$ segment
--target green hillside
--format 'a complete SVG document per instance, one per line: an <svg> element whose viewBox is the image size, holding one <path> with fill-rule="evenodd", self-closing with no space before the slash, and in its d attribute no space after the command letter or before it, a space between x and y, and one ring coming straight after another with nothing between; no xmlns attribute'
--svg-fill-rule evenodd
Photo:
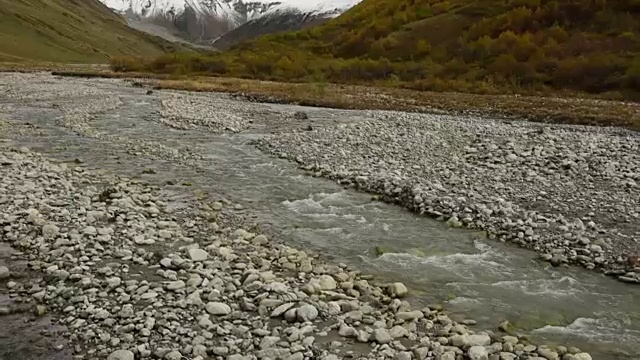
<svg viewBox="0 0 640 360"><path fill-rule="evenodd" d="M128 28L124 20L96 0L0 0L0 61L20 62L26 60L56 62L104 62L115 56L130 55L157 56L174 46L159 39Z"/></svg>
<svg viewBox="0 0 640 360"><path fill-rule="evenodd" d="M498 92L510 89L565 89L598 93L613 91L627 93L640 91L640 0L366 0L338 18L318 27L298 32L267 36L241 44L222 54L206 56L164 56L147 63L144 70L160 72L208 73L286 81L327 81L349 83L382 83L423 90L454 90L476 92ZM123 71L135 67L131 61L118 61L115 67Z"/></svg>

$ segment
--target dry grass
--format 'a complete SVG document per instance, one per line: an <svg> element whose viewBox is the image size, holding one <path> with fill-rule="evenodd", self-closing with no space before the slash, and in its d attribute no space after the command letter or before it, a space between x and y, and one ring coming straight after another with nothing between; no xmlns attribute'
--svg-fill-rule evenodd
<svg viewBox="0 0 640 360"><path fill-rule="evenodd" d="M559 123L604 126L618 126L640 131L640 104L636 103L564 96L560 97L505 95L482 95L448 92L425 92L394 88L331 84L327 83L288 83L229 78L203 77L178 78L174 76L140 73L119 73L108 71L55 72L55 74L67 76L130 78L141 78L143 83L157 89L168 89L204 92L222 92L238 94L253 100L265 102L290 103L309 106L326 107L345 109L367 109L417 111L421 112L436 111L458 114L468 114L472 113L550 123Z"/></svg>

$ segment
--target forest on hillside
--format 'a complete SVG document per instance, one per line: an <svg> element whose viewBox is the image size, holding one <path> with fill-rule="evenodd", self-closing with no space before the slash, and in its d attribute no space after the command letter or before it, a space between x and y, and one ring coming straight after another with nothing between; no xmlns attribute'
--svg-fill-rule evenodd
<svg viewBox="0 0 640 360"><path fill-rule="evenodd" d="M558 89L596 93L614 92L624 94L636 94L640 89L640 0L365 0L345 14L323 25L301 31L271 35L240 44L226 52L211 54L171 54L152 59L115 59L111 65L117 71L148 71L166 73L219 75L285 81L322 81L342 83L377 83L423 90L452 90L484 93L523 89L539 90Z"/></svg>

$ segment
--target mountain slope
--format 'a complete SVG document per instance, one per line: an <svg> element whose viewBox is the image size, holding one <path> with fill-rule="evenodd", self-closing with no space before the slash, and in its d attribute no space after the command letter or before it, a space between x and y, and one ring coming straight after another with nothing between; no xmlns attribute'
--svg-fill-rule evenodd
<svg viewBox="0 0 640 360"><path fill-rule="evenodd" d="M213 40L249 22L260 19L264 16L273 19L278 18L280 25L277 30L290 30L302 28L297 26L301 21L285 20L289 18L301 18L328 19L338 15L359 2L359 0L101 0L104 4L118 12L136 20L142 20L164 26L172 31L178 31L190 40ZM249 31L245 30L240 32L246 34L262 34L258 22L254 22ZM265 33L274 32L274 26L265 29ZM282 27L290 23L292 28Z"/></svg>
<svg viewBox="0 0 640 360"><path fill-rule="evenodd" d="M126 55L153 56L159 55L174 48L163 40L129 28L121 17L115 14L97 0L0 0L0 61L20 61L27 60L61 62L106 62L110 57Z"/></svg>
<svg viewBox="0 0 640 360"><path fill-rule="evenodd" d="M184 71L203 72L264 79L291 81L317 80L348 83L365 83L376 82L422 90L448 90L497 93L530 90L564 89L596 93L615 92L624 96L636 96L640 89L640 0L425 0L421 1L379 0L365 0L341 16L320 26L297 32L266 36L237 45L227 52L205 58L191 59L187 56L146 64L151 71L175 71L177 62Z"/></svg>
<svg viewBox="0 0 640 360"><path fill-rule="evenodd" d="M278 11L268 13L247 22L234 29L229 31L214 41L213 46L220 50L225 50L238 43L256 38L263 35L291 31L301 30L310 27L319 25L324 23L330 19L322 14L306 13L298 11Z"/></svg>

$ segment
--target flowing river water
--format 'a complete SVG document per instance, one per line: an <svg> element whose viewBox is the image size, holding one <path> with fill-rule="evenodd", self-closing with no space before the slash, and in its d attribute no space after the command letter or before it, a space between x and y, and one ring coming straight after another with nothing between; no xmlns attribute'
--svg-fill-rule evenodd
<svg viewBox="0 0 640 360"><path fill-rule="evenodd" d="M575 268L554 268L545 262L537 261L534 253L486 239L477 232L448 228L444 223L414 215L402 208L372 200L370 195L346 189L330 181L309 176L292 164L260 152L249 143L265 133L259 126L240 134L215 135L202 130L177 130L157 122L160 101L127 88L117 88L125 105L96 117L89 126L101 134L101 138L82 136L60 125L58 110L27 103L17 104L7 120L36 125L39 133L18 139L19 144L68 162L80 157L86 167L163 183L176 178L178 184L189 181L189 186L176 185L172 193L177 207L188 192L203 191L219 194L243 205L254 223L263 224L281 241L296 247L315 251L336 262L346 263L382 279L405 282L414 293L411 301L424 304L442 301L452 314L476 320L479 328L496 329L501 320L508 320L537 342L575 346L592 353L594 359L640 359L640 287L627 285L593 272ZM164 160L155 160L130 151L115 139L142 139L159 143L178 150L204 156L197 166ZM359 121L360 113L321 109L303 109L329 121ZM298 110L300 108L284 105L268 105L274 112Z"/></svg>

